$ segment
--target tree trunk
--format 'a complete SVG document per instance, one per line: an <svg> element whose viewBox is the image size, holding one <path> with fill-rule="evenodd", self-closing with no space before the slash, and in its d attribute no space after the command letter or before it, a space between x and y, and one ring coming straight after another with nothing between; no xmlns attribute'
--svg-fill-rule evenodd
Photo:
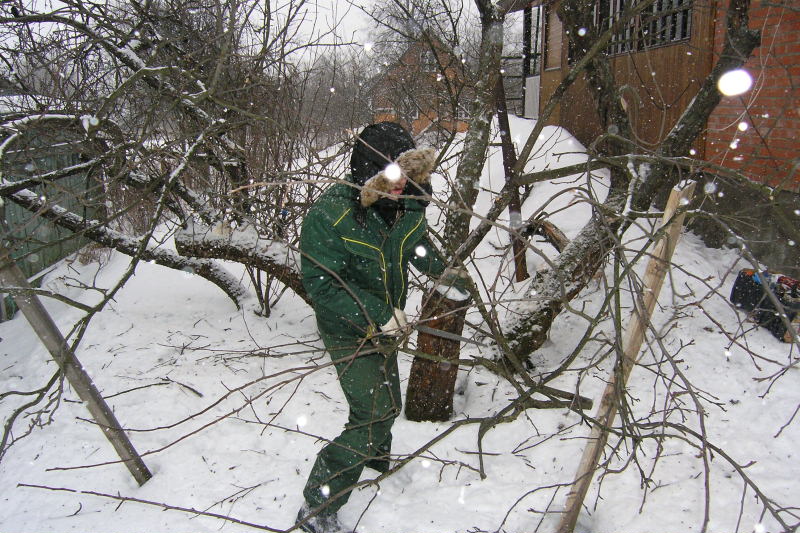
<svg viewBox="0 0 800 533"><path fill-rule="evenodd" d="M453 409L453 397L458 368L457 364L448 361L458 361L461 343L418 331L417 342L417 350L429 354L434 355L447 361L435 361L418 357L414 359L410 373L405 410L406 418L415 421L446 421L451 417ZM462 333L467 308L464 303L451 300L433 290L426 298L427 303L423 308L420 322L429 327L458 334Z"/></svg>
<svg viewBox="0 0 800 533"><path fill-rule="evenodd" d="M509 203L509 225L512 230L512 245L515 269L515 278L518 283L529 278L527 269L526 254L527 246L519 234L522 225L521 212L521 202L518 189L514 188L511 192L511 199ZM506 176L506 182L512 181L515 167L517 163L517 158L512 140L507 108L506 95L502 77L497 84L498 123L500 128L500 135L502 147L504 169Z"/></svg>
<svg viewBox="0 0 800 533"><path fill-rule="evenodd" d="M487 0L475 0L481 15L482 30L479 71L484 74L476 86L476 98L472 105L470 122L461 159L458 166L455 186L451 192L449 203L459 209L449 212L445 227L445 234L451 242L462 243L467 239L471 217L470 213L478 194L480 177L485 163L490 136L490 128L496 108L496 84L499 78L500 62L502 52L504 12L498 10L498 6ZM412 367L407 390L406 416L411 420L422 421L436 421L447 420L451 415L457 365L415 358ZM421 312L422 319L430 317L442 317L428 324L435 328L461 335L466 311L463 302L451 302L437 294L429 296ZM460 343L419 333L418 338L418 349L426 353L450 360L458 359ZM455 250L447 250L452 255ZM449 314L460 307L464 308Z"/></svg>

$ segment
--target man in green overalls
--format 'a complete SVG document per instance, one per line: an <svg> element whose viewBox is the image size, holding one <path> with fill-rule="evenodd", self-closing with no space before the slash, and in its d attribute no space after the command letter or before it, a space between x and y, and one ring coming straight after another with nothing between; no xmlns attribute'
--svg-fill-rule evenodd
<svg viewBox="0 0 800 533"><path fill-rule="evenodd" d="M403 308L406 302L408 264L433 278L440 278L448 268L427 237L425 210L430 192L430 174L436 161L433 149L417 149L410 135L399 124L384 122L366 127L359 135L351 156L351 175L347 183L336 184L323 193L310 210L303 224L300 242L302 279L312 301L321 338L334 363L349 409L349 418L343 432L319 452L304 490L305 502L298 515L299 528L310 533L336 533L345 531L338 520L336 512L348 499L365 466L380 472L388 471L393 420L402 412L396 351L391 348L407 330L407 320Z"/></svg>

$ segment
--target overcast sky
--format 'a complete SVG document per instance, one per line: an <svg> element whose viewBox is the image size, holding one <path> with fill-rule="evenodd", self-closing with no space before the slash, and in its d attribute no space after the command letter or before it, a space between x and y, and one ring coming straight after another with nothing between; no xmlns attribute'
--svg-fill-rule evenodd
<svg viewBox="0 0 800 533"><path fill-rule="evenodd" d="M348 42L352 40L362 43L369 41L370 27L371 20L364 14L362 10L347 1L329 0L316 0L321 26L334 30L338 42ZM357 4L368 8L375 3L371 0L362 0Z"/></svg>

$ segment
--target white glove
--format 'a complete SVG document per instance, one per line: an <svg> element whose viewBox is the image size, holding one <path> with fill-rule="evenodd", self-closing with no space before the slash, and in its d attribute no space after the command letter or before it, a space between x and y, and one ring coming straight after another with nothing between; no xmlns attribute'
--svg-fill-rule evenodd
<svg viewBox="0 0 800 533"><path fill-rule="evenodd" d="M386 334L397 337L401 336L404 333L408 326L407 316L404 311L398 308L394 308L392 318L387 323L380 327L381 331Z"/></svg>
<svg viewBox="0 0 800 533"><path fill-rule="evenodd" d="M457 267L450 267L446 268L435 284L435 290L448 299L455 301L468 301L471 297L466 287L466 283L469 279L469 275L465 267L459 266Z"/></svg>
<svg viewBox="0 0 800 533"><path fill-rule="evenodd" d="M468 279L469 275L466 269L462 266L455 266L453 267L447 267L444 271L440 277L440 279L445 280L452 280L450 284L454 281L459 278L464 279Z"/></svg>

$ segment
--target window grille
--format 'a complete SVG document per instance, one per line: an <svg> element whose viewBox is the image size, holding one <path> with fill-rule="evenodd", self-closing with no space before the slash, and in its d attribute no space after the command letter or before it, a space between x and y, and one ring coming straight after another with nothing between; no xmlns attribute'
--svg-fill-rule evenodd
<svg viewBox="0 0 800 533"><path fill-rule="evenodd" d="M612 36L608 49L608 55L615 55L646 50L654 47L670 45L690 39L691 35L692 0L655 0L652 5L643 12L629 21ZM627 8L636 3L629 0L601 0L596 7L596 17L598 26L605 29L618 19Z"/></svg>
<svg viewBox="0 0 800 533"><path fill-rule="evenodd" d="M689 39L691 35L691 2L687 0L656 0L648 13L642 15L643 37L643 44L644 48L667 45Z"/></svg>

